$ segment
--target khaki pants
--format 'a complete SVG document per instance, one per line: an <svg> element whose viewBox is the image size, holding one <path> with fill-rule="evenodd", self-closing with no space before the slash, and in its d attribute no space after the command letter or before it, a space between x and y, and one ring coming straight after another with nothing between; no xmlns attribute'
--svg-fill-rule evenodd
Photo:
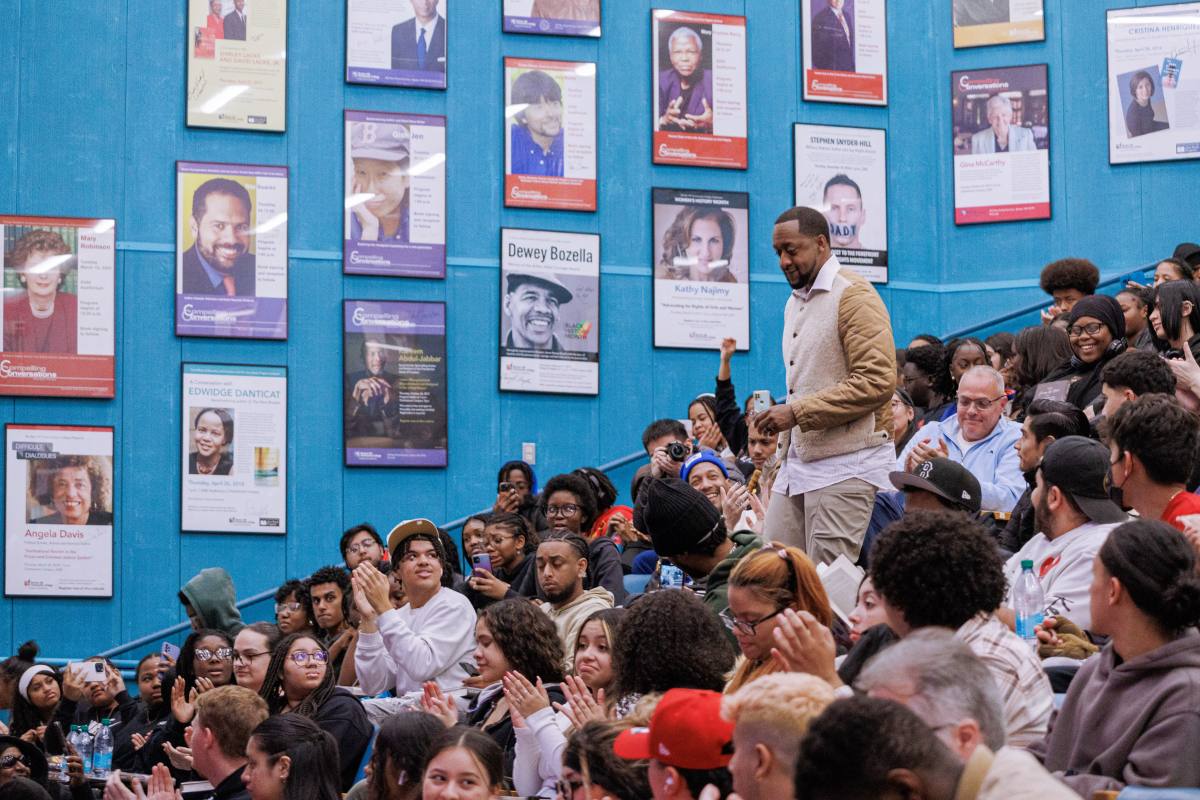
<svg viewBox="0 0 1200 800"><path fill-rule="evenodd" d="M776 493L772 495L767 511L764 532L765 538L803 549L816 564L830 563L843 553L853 562L857 561L866 529L870 520L877 488L860 478L851 478L818 490L792 496Z"/></svg>

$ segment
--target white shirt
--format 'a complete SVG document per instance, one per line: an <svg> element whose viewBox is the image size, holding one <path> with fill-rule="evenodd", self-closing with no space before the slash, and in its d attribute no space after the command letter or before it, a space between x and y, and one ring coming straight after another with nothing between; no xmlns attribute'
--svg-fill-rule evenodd
<svg viewBox="0 0 1200 800"><path fill-rule="evenodd" d="M468 675L466 665L471 665L475 642L476 612L466 597L450 588L443 587L424 605L416 610L407 604L379 615L377 622L379 631L375 633L360 632L355 655L355 666L360 687L371 696L393 688L397 696L420 690L424 682L434 679L446 693L459 688Z"/></svg>
<svg viewBox="0 0 1200 800"><path fill-rule="evenodd" d="M1045 596L1047 616L1061 615L1070 619L1085 630L1091 625L1089 591L1092 578L1093 561L1111 530L1120 523L1100 524L1089 522L1052 540L1043 533L1038 533L1005 563L1005 574L1009 589L1005 603L1009 608L1015 608L1015 587L1021 572L1021 561L1033 560L1033 570L1040 582Z"/></svg>
<svg viewBox="0 0 1200 800"><path fill-rule="evenodd" d="M429 23L422 25L418 19L414 18L415 28L414 32L415 36L415 41L419 43L421 36L421 32L424 31L427 51L432 47L433 37L438 18L436 13L433 18Z"/></svg>

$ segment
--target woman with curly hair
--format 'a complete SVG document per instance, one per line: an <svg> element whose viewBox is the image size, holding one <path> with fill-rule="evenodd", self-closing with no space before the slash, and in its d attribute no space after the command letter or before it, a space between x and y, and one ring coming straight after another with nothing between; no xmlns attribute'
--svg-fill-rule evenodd
<svg viewBox="0 0 1200 800"><path fill-rule="evenodd" d="M515 757L514 704L507 696L506 689L533 686L539 696L538 707L546 707L566 701L559 684L562 679L563 651L555 625L538 607L524 599L507 599L488 607L480 612L475 631L476 645L474 656L479 680L486 685L469 710L463 722L490 736L504 751L504 772L506 783L511 784ZM513 673L524 678L524 682L515 683Z"/></svg>
<svg viewBox="0 0 1200 800"><path fill-rule="evenodd" d="M615 712L619 717L627 715L643 695L666 691L672 688L693 688L720 691L724 688L726 675L734 664L734 654L723 626L716 614L691 591L664 590L640 596L628 609L618 628L612 659L615 676L612 694L616 702Z"/></svg>
<svg viewBox="0 0 1200 800"><path fill-rule="evenodd" d="M58 232L36 228L24 234L15 244L8 259L17 276L23 292L5 292L3 331L3 348L7 352L76 354L77 350L77 296L65 290L69 274L76 268L76 259L71 248Z"/></svg>
<svg viewBox="0 0 1200 800"><path fill-rule="evenodd" d="M922 627L936 626L949 628L976 653L992 672L1003 701L1009 745L1023 747L1042 739L1053 708L1052 690L1035 652L994 614L1005 598L1006 586L1002 560L992 538L981 525L954 511L912 511L884 530L872 547L870 576L888 620L888 626L901 638Z"/></svg>
<svg viewBox="0 0 1200 800"><path fill-rule="evenodd" d="M734 283L738 280L730 270L736 235L736 226L731 215L723 209L697 206L683 206L663 235L661 256L656 275L659 279Z"/></svg>
<svg viewBox="0 0 1200 800"><path fill-rule="evenodd" d="M833 625L833 612L826 592L813 563L802 550L771 541L761 549L744 558L734 567L729 580L728 609L720 615L727 628L733 631L741 652L733 675L723 691L730 695L757 678L778 671L781 667L771 658L777 617L786 610L807 611L826 627Z"/></svg>
<svg viewBox="0 0 1200 800"><path fill-rule="evenodd" d="M111 463L98 456L70 455L50 460L31 471L32 493L42 506L55 509L52 514L33 520L34 524L79 525L111 525L113 521L111 479Z"/></svg>
<svg viewBox="0 0 1200 800"><path fill-rule="evenodd" d="M380 727L376 737L371 758L364 769L367 782L366 800L420 800L423 774L428 761L433 741L445 730L443 723L435 716L421 711L411 711L389 716Z"/></svg>
<svg viewBox="0 0 1200 800"><path fill-rule="evenodd" d="M358 768L372 735L372 728L365 711L357 699L346 690L336 686L327 651L311 634L293 634L284 638L274 649L259 695L265 700L272 715L294 714L312 719L320 728L332 735L338 744L341 784L342 790L347 791L353 784Z"/></svg>

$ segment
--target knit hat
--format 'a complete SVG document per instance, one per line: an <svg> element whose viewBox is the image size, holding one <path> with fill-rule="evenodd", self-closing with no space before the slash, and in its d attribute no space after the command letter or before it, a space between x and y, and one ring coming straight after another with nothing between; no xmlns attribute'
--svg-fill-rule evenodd
<svg viewBox="0 0 1200 800"><path fill-rule="evenodd" d="M723 518L707 497L678 478L666 477L652 480L643 490L643 497L634 510L634 528L650 535L656 554L665 557L687 553L725 537Z"/></svg>
<svg viewBox="0 0 1200 800"><path fill-rule="evenodd" d="M1114 340L1124 339L1126 335L1124 313L1115 298L1107 295L1089 295L1077 301L1070 312L1068 319L1068 325L1074 325L1081 317L1092 317L1104 324L1110 331Z"/></svg>
<svg viewBox="0 0 1200 800"><path fill-rule="evenodd" d="M685 482L689 480L690 473L696 466L702 463L709 463L717 466L725 478L729 479L729 471L725 465L715 452L708 449L704 449L688 458L681 467L680 472L680 478Z"/></svg>

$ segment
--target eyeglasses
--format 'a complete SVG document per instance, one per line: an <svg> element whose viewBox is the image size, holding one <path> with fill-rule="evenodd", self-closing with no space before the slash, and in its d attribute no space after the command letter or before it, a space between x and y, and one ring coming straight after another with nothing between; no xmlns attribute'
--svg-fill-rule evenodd
<svg viewBox="0 0 1200 800"><path fill-rule="evenodd" d="M290 654L291 660L295 663L302 666L307 664L310 659L317 664L325 664L328 659L328 654L324 649L311 652L303 651L296 651Z"/></svg>
<svg viewBox="0 0 1200 800"><path fill-rule="evenodd" d="M575 504L565 504L560 506L556 505L550 505L546 507L546 515L549 517L569 517L575 515L581 508Z"/></svg>
<svg viewBox="0 0 1200 800"><path fill-rule="evenodd" d="M733 616L728 608L721 612L720 617L727 629L739 632L747 636L751 636L755 635L757 626L783 613L786 608L780 608L774 612L754 621L746 621L740 620Z"/></svg>
<svg viewBox="0 0 1200 800"><path fill-rule="evenodd" d="M297 613L301 608L302 604L298 602L287 602L285 603L277 603L275 606L275 612L277 615L285 612Z"/></svg>
<svg viewBox="0 0 1200 800"><path fill-rule="evenodd" d="M242 652L234 651L233 656L233 660L235 664L242 663L248 664L257 658L270 655L270 653L266 651L256 653L248 651Z"/></svg>
<svg viewBox="0 0 1200 800"><path fill-rule="evenodd" d="M198 648L193 651L195 658L202 662L207 662L213 659L227 661L233 657L234 652L232 648L228 647L221 647L214 651L207 648Z"/></svg>
<svg viewBox="0 0 1200 800"><path fill-rule="evenodd" d="M366 553L369 549L378 547L378 544L372 540L368 540L363 542L349 545L346 549L346 553L351 553L356 555Z"/></svg>
<svg viewBox="0 0 1200 800"><path fill-rule="evenodd" d="M969 409L973 407L982 412L988 411L992 406L995 403L1006 398L1006 394L993 398L968 398L960 396L957 399L957 407L964 409Z"/></svg>
<svg viewBox="0 0 1200 800"><path fill-rule="evenodd" d="M495 535L484 537L485 544L498 548L503 545L506 540L517 538L513 535Z"/></svg>
<svg viewBox="0 0 1200 800"><path fill-rule="evenodd" d="M19 762L29 768L30 766L29 760L24 756L12 755L8 755L0 758L0 769L11 769Z"/></svg>
<svg viewBox="0 0 1200 800"><path fill-rule="evenodd" d="M1105 327L1102 323L1090 323L1082 326L1072 326L1067 329L1067 333L1069 337L1076 338L1085 334L1089 336L1095 336L1101 329Z"/></svg>

